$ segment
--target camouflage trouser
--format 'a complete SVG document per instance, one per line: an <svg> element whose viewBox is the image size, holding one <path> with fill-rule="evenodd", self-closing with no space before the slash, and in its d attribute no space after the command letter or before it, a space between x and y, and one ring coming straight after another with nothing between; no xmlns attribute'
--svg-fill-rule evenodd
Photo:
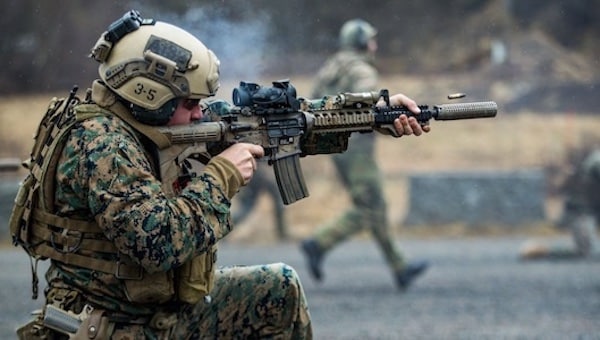
<svg viewBox="0 0 600 340"><path fill-rule="evenodd" d="M294 269L284 264L279 263L267 265L223 267L217 270L214 288L210 295L211 303L200 303L192 308L181 313L182 319L176 327L174 333L174 338L245 339L251 338L256 339L312 339L312 331L310 317L304 292L297 274Z"/></svg>
<svg viewBox="0 0 600 340"><path fill-rule="evenodd" d="M391 269L396 272L403 268L404 262L400 251L396 248L390 235L387 217L387 209L381 182L381 173L375 159L375 137L371 134L362 135L353 135L350 140L352 144L345 153L333 155L333 160L339 175L339 179L349 191L353 204L342 216L332 222L317 229L315 239L323 251L328 251L354 234L366 229L371 232Z"/></svg>
<svg viewBox="0 0 600 340"><path fill-rule="evenodd" d="M111 339L126 339L130 340L149 339L312 339L312 327L306 299L298 276L294 269L282 263L264 265L222 267L217 270L215 276L215 284L210 298L195 305L184 305L176 314L176 318L170 318L175 324L166 330L160 331L143 324L135 325L124 323L118 323L111 326ZM66 337L54 332L44 332L45 336L22 336L23 339L66 339Z"/></svg>

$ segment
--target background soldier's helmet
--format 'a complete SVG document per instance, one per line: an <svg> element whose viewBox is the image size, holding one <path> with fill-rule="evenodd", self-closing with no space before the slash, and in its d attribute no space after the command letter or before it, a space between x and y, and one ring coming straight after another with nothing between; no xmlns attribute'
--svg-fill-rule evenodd
<svg viewBox="0 0 600 340"><path fill-rule="evenodd" d="M376 36L377 30L369 23L361 19L354 19L348 21L341 27L339 37L340 46L343 48L348 48L358 50L367 50L367 45L369 40Z"/></svg>
<svg viewBox="0 0 600 340"><path fill-rule="evenodd" d="M219 61L212 51L190 33L174 25L149 19L142 19L138 11L130 11L109 26L108 30L102 34L92 50L91 56L100 63L99 74L103 82L130 105L134 116L144 123L154 125L165 125L175 110L179 98L200 99L215 95L219 85Z"/></svg>

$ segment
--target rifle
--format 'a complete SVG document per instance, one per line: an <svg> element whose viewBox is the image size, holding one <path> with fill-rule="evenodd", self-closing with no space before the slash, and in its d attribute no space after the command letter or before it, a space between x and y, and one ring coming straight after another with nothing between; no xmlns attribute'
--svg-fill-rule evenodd
<svg viewBox="0 0 600 340"><path fill-rule="evenodd" d="M430 119L439 120L450 120L495 117L498 105L493 101L435 105L430 108L426 105L420 105L421 113L416 115L403 106L390 106L388 90L357 93L344 93L315 100L297 98L295 89L288 80L274 81L272 87L264 87L254 83L241 82L239 87L233 89L233 107L217 121L205 122L179 126L161 127L159 131L166 135L175 149L170 151L166 160L161 159L161 166L174 160L179 163L186 157L203 154L205 159L217 154L234 143L241 142L253 143L263 147L269 164L273 166L280 193L284 203L288 205L309 195L300 165L299 158L309 155L339 153L347 149L349 136L354 132L368 133L376 130L381 133L399 137L393 126L393 121L403 114L410 117L414 116L422 125L427 125ZM381 98L386 103L386 107L375 106Z"/></svg>

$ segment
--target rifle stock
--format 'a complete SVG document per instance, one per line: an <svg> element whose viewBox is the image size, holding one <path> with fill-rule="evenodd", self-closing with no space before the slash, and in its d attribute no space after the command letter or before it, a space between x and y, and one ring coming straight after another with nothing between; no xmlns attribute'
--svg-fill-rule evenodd
<svg viewBox="0 0 600 340"><path fill-rule="evenodd" d="M270 164L274 166L275 175L284 204L288 205L309 195L300 165L299 158L308 155L339 153L347 150L348 140L352 132L371 132L375 130L385 134L399 137L393 126L393 121L401 115L414 116L424 126L431 120L451 120L496 117L497 105L493 101L436 105L431 108L425 105L420 106L421 113L416 115L409 111L406 107L394 106L377 107L377 102L381 99L390 104L386 89L379 92L344 93L318 100L297 99L294 88L287 81L273 82L274 87L266 88L254 84L242 82L234 91L234 107L217 122L204 122L181 126L160 127L159 131L166 135L173 145L186 145L183 151L178 151L178 155L171 156L165 161L161 160L161 172L173 162L181 162L183 158L202 153L207 158L220 152L234 143L243 142L261 145Z"/></svg>

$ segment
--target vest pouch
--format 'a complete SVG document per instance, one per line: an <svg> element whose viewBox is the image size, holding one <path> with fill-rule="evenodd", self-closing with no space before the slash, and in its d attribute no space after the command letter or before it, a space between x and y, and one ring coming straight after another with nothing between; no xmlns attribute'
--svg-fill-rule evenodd
<svg viewBox="0 0 600 340"><path fill-rule="evenodd" d="M195 257L181 266L178 271L178 294L179 300L191 304L196 304L207 295L212 290L214 282L214 265L216 261L216 247L213 247L209 252Z"/></svg>
<svg viewBox="0 0 600 340"><path fill-rule="evenodd" d="M24 216L29 192L32 188L33 184L35 181L34 176L28 175L19 187L9 219L9 229L14 242L22 244L27 244L28 238L29 230L21 230L21 223L24 218L29 219L30 216Z"/></svg>
<svg viewBox="0 0 600 340"><path fill-rule="evenodd" d="M114 329L115 324L109 322L109 318L104 315L104 310L95 310L84 320L83 320L79 328L75 334L71 336L69 336L69 340L85 340L96 339L100 340L105 339L109 339Z"/></svg>
<svg viewBox="0 0 600 340"><path fill-rule="evenodd" d="M163 303L171 300L174 295L173 275L171 271L167 272L162 272L150 273L144 272L142 280L124 280L127 297L130 302L139 303Z"/></svg>

